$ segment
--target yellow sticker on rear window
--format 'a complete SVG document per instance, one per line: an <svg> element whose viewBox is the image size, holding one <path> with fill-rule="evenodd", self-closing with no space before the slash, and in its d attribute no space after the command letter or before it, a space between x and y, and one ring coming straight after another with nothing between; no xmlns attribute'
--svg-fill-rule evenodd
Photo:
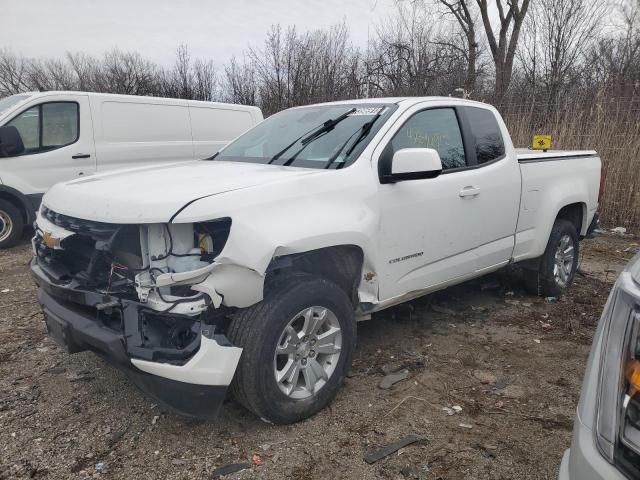
<svg viewBox="0 0 640 480"><path fill-rule="evenodd" d="M552 140L551 135L534 135L532 144L532 148L540 150L546 150L551 148Z"/></svg>

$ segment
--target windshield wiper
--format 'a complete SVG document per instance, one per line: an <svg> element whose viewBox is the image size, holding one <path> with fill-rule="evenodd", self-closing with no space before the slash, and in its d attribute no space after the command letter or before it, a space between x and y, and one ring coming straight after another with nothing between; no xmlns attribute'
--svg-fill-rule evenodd
<svg viewBox="0 0 640 480"><path fill-rule="evenodd" d="M379 118L385 109L381 109L371 120L363 125L359 130L360 134L345 153L345 159L352 153L355 148L369 133L373 125ZM357 131L350 136L336 152L329 159L326 164L324 168L327 169L334 163L339 156L342 151L346 146L352 138L359 131Z"/></svg>
<svg viewBox="0 0 640 480"><path fill-rule="evenodd" d="M318 127L306 132L273 156L267 163L271 164L272 163L283 155L288 150L299 142L301 142L303 146L298 152L283 165L287 166L290 165L295 159L298 154L310 143L321 135L330 131L339 123L348 117L352 113L356 111L356 108L352 108L343 114L333 119L328 120Z"/></svg>

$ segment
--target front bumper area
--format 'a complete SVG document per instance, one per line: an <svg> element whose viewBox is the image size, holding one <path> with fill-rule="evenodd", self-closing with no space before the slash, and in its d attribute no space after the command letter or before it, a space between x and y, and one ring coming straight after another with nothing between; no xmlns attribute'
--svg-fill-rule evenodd
<svg viewBox="0 0 640 480"><path fill-rule="evenodd" d="M614 466L609 463L600 453L595 443L594 433L577 416L574 424L572 444L570 449L566 450L563 456L558 477L559 480L625 480L628 478Z"/></svg>
<svg viewBox="0 0 640 480"><path fill-rule="evenodd" d="M126 373L129 379L150 398L182 415L199 418L207 418L218 414L235 371L242 350L231 345L224 335L215 334L215 325L201 325L197 319L166 315L162 318L139 302L56 284L34 258L31 264L31 271L38 288L37 298L41 305L49 334L70 353L91 350ZM151 324L165 324L172 321L189 323L188 332L198 331L193 340L180 345L166 345L162 339L152 337L158 333Z"/></svg>

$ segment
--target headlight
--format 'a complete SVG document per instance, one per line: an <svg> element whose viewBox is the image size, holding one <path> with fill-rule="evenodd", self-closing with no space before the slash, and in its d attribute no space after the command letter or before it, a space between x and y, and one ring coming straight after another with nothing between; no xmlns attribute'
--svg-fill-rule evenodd
<svg viewBox="0 0 640 480"><path fill-rule="evenodd" d="M611 293L603 314L603 346L600 364L598 401L596 424L596 443L602 454L613 464L634 478L640 478L640 285L634 277L640 263L640 256L637 256L619 278Z"/></svg>

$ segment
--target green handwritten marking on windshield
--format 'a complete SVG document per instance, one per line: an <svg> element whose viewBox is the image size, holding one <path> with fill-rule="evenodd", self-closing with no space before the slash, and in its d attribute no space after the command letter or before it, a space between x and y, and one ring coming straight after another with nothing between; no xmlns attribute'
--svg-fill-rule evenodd
<svg viewBox="0 0 640 480"><path fill-rule="evenodd" d="M431 134L419 130L414 128L410 128L406 131L407 133L407 137L411 140L414 145L419 146L425 148L430 148L437 149L441 147L445 139L446 135L441 133L437 133Z"/></svg>

